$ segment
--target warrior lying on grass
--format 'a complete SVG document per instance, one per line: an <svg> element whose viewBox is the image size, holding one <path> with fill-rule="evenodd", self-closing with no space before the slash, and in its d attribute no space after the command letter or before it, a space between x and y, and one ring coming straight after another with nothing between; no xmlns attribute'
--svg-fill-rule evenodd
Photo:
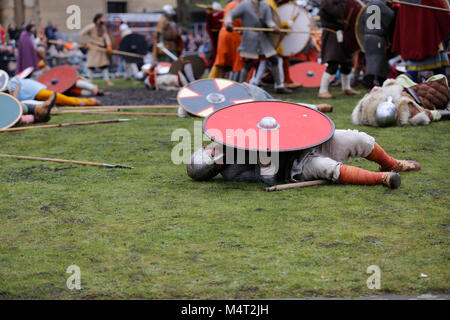
<svg viewBox="0 0 450 320"><path fill-rule="evenodd" d="M352 123L359 125L377 126L404 125L427 125L432 121L436 121L448 118L448 111L445 111L450 101L450 93L446 77L442 75L431 77L427 82L419 84L415 83L406 76L403 75L394 80L390 79L385 81L382 87L376 87L360 101L353 111L352 116Z"/></svg>
<svg viewBox="0 0 450 320"><path fill-rule="evenodd" d="M8 84L6 88L7 92L13 93L20 84L17 96L18 101L27 101L29 100L46 101L55 93L46 89L46 86L34 80L30 79L22 79L18 77L13 77ZM100 105L99 101L94 98L79 98L69 97L63 94L57 93L56 96L56 105L65 106L95 106Z"/></svg>
<svg viewBox="0 0 450 320"><path fill-rule="evenodd" d="M398 188L401 183L401 178L398 172L420 170L420 164L414 161L406 160L398 160L390 156L376 143L374 138L365 133L354 130L336 130L333 137L322 145L308 150L280 153L278 164L269 163L265 165L261 163L266 163L266 159L258 159L258 164L223 164L224 155L222 145L214 143L207 147L197 150L192 156L187 166L187 173L193 180L204 181L209 180L220 173L226 181L251 182L261 182L272 184L279 182L294 182L324 179L337 183L361 185L375 185L382 184L390 188ZM345 164L350 157L361 157L380 164L380 172L373 172ZM246 159L251 158L248 152Z"/></svg>

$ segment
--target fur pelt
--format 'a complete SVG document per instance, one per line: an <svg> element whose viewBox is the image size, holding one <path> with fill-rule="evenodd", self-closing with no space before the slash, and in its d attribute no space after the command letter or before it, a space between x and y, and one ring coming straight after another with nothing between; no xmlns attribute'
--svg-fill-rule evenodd
<svg viewBox="0 0 450 320"><path fill-rule="evenodd" d="M360 100L352 113L351 117L353 124L359 125L378 126L376 119L376 111L379 104L387 100L389 96L393 98L393 103L397 106L398 114L396 124L397 126L408 125L424 125L429 124L430 120L421 107L413 100L407 97L401 95L404 89L404 88L393 79L389 79L384 82L382 87L374 89ZM414 107L419 108L421 112L411 118L410 117L409 104L411 103L415 106Z"/></svg>

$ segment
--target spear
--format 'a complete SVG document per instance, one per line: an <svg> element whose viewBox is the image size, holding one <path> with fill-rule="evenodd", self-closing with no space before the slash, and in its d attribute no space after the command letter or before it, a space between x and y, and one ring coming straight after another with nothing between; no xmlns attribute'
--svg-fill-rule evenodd
<svg viewBox="0 0 450 320"><path fill-rule="evenodd" d="M412 6L420 8L428 9L433 10L446 12L450 12L450 10L446 8L437 7L433 6L424 5L415 3L411 3L402 1L394 0L389 0L387 1L396 4L404 5L408 6Z"/></svg>
<svg viewBox="0 0 450 320"><path fill-rule="evenodd" d="M112 111L116 110L139 109L176 109L180 106L176 105L153 105L151 106L110 106L88 107L75 107L71 108L69 107L53 109L51 114L70 113L76 113L88 111Z"/></svg>
<svg viewBox="0 0 450 320"><path fill-rule="evenodd" d="M133 57L145 59L145 55L141 55L139 54L122 51L116 50L112 50L112 53L115 54L120 55ZM93 45L88 45L88 48L91 49L99 51L105 52L109 51L105 48L100 47ZM58 44L58 45L62 45L66 44L66 43L59 40L49 40L49 43Z"/></svg>
<svg viewBox="0 0 450 320"><path fill-rule="evenodd" d="M273 32L276 30L272 28L252 27L233 27L233 30L236 31L256 31L269 32ZM316 32L304 31L288 29L280 29L279 32L286 33L297 33L312 34L319 33L321 32Z"/></svg>
<svg viewBox="0 0 450 320"><path fill-rule="evenodd" d="M22 127L18 127L0 130L0 134L2 132L4 132L23 131L28 130L46 128L64 127L73 126L89 125L98 124L115 123L120 122L124 122L128 121L137 120L138 119L115 119L111 120L102 120L83 122L78 122L68 123L58 124L46 125L36 126Z"/></svg>
<svg viewBox="0 0 450 320"><path fill-rule="evenodd" d="M12 158L20 160L28 160L45 161L61 163L67 163L83 165L89 166L93 166L109 168L115 168L134 169L133 167L120 165L113 165L105 163L100 163L81 161L72 160L68 160L52 158L33 157L27 156L11 155L7 154L0 154L0 158Z"/></svg>
<svg viewBox="0 0 450 320"><path fill-rule="evenodd" d="M275 191L280 191L290 189L296 189L313 186L327 184L330 182L326 180L316 180L312 181L309 181L296 183L277 185L269 187L265 187L264 190L268 192Z"/></svg>
<svg viewBox="0 0 450 320"><path fill-rule="evenodd" d="M113 112L108 111L104 112L83 112L82 114L101 115L123 115L142 116L178 116L178 114L174 113L147 113L127 112Z"/></svg>

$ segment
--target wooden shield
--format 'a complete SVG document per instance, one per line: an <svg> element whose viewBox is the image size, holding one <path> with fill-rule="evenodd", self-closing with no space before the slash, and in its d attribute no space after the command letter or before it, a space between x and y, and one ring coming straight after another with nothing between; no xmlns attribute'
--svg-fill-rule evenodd
<svg viewBox="0 0 450 320"><path fill-rule="evenodd" d="M179 90L177 98L180 105L188 112L193 115L201 117L205 117L217 110L221 109L234 104L242 103L255 100L253 96L247 88L236 82L223 79L202 79L190 83L186 86Z"/></svg>
<svg viewBox="0 0 450 320"><path fill-rule="evenodd" d="M288 33L282 40L280 45L282 50L282 54L284 57L288 57L296 55L303 51L309 43L311 38L310 33L312 24L311 19L309 13L305 9L291 3L287 3L279 6L278 13L281 21L293 21L292 30L301 31L306 33Z"/></svg>
<svg viewBox="0 0 450 320"><path fill-rule="evenodd" d="M0 70L0 92L5 91L7 89L9 80L9 75L4 70Z"/></svg>
<svg viewBox="0 0 450 320"><path fill-rule="evenodd" d="M17 99L11 95L4 93L0 93L0 130L9 128L15 125L19 121L23 114L23 110L21 104Z"/></svg>
<svg viewBox="0 0 450 320"><path fill-rule="evenodd" d="M51 69L40 76L37 81L45 85L48 90L60 93L64 93L74 86L78 79L78 75L77 71L73 68L69 66L60 66Z"/></svg>
<svg viewBox="0 0 450 320"><path fill-rule="evenodd" d="M31 73L33 73L34 69L34 67L28 67L18 74L16 76L22 79L24 79L28 78Z"/></svg>
<svg viewBox="0 0 450 320"><path fill-rule="evenodd" d="M289 68L290 75L293 81L299 83L304 87L316 88L320 87L321 81L323 74L326 70L326 66L315 62L302 62L304 63L299 63L292 66Z"/></svg>
<svg viewBox="0 0 450 320"><path fill-rule="evenodd" d="M344 17L345 18L344 25L344 38L345 46L349 53L353 53L361 49L358 43L355 31L356 26L358 17L362 15L364 4L359 0L348 0L346 1Z"/></svg>
<svg viewBox="0 0 450 320"><path fill-rule="evenodd" d="M133 33L124 37L121 41L119 45L119 50L130 53L138 54L143 56L146 55L148 46L146 41L144 37L139 34ZM141 64L143 63L143 58L134 57L122 55L121 57L126 61L130 63L134 63Z"/></svg>
<svg viewBox="0 0 450 320"><path fill-rule="evenodd" d="M243 150L254 151L266 151L279 152L294 151L312 148L326 142L333 136L335 127L333 122L325 115L313 109L296 104L279 101L254 101L256 102L244 103L224 108L215 112L206 118L203 124L203 131L211 140L226 146Z"/></svg>
<svg viewBox="0 0 450 320"><path fill-rule="evenodd" d="M169 70L170 75L171 74L177 74L184 65L186 63L190 63L192 66L193 71L195 79L199 79L202 77L205 70L205 63L203 59L197 55L187 55L173 62Z"/></svg>
<svg viewBox="0 0 450 320"><path fill-rule="evenodd" d="M360 49L363 53L365 53L364 44L364 13L367 7L367 5L365 5L361 11L359 13L356 19L355 29L354 30L355 36Z"/></svg>

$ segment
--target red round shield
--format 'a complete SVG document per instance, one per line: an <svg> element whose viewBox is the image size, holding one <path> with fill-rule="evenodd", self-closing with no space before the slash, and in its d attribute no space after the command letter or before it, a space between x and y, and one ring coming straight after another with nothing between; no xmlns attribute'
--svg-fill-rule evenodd
<svg viewBox="0 0 450 320"><path fill-rule="evenodd" d="M230 147L252 151L268 151L281 152L308 149L319 145L329 140L334 134L334 123L325 115L313 109L296 104L278 101L255 101L257 102L244 103L227 107L217 111L206 118L203 124L203 130L208 137L216 142Z"/></svg>
<svg viewBox="0 0 450 320"><path fill-rule="evenodd" d="M316 88L320 86L323 73L326 71L326 66L315 62L305 62L303 63L296 64L289 68L290 75L293 81L299 83L304 87Z"/></svg>
<svg viewBox="0 0 450 320"><path fill-rule="evenodd" d="M37 81L47 86L47 90L54 91L54 92L63 93L67 91L74 86L78 79L78 75L77 71L73 68L69 66L60 66L51 69L40 76Z"/></svg>

